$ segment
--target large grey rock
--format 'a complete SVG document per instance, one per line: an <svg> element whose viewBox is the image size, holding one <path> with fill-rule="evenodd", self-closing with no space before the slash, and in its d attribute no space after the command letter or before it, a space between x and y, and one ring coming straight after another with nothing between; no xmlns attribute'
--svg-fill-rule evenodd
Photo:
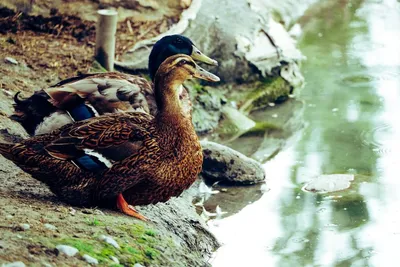
<svg viewBox="0 0 400 267"><path fill-rule="evenodd" d="M260 8L270 2L269 0L240 0L234 1L222 0L217 4L212 0L193 0L191 6L183 12L179 23L163 34L154 38L136 43L129 54L124 55L123 62L117 62L119 66L134 70L147 68L147 58L154 42L166 34L183 34L191 38L202 51L219 61L219 66L209 69L221 77L223 82L246 82L259 80L260 76L282 76L291 85L296 87L303 83L303 78L296 64L304 58L301 53L296 47L296 43L282 25L274 20L271 15L272 10Z"/></svg>
<svg viewBox="0 0 400 267"><path fill-rule="evenodd" d="M202 141L201 144L203 148L204 161L201 175L205 178L215 181L219 181L243 184L252 184L260 182L265 179L265 172L261 164L254 160L245 156L242 154L228 147L212 142L206 141Z"/></svg>

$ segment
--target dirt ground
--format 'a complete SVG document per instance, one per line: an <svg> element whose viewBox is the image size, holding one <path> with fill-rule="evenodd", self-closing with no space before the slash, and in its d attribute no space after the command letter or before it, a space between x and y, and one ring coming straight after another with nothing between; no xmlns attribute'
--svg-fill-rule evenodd
<svg viewBox="0 0 400 267"><path fill-rule="evenodd" d="M29 266L82 266L89 265L83 258L84 253L97 259L100 265L111 266L130 266L137 263L147 266L190 266L197 266L204 263L203 255L212 249L208 245L200 246L196 240L198 233L190 229L181 236L168 230L173 219L157 218L162 216L142 211L154 222L145 224L114 211L108 210L85 209L69 206L62 203L42 184L33 179L0 155L0 264L20 261ZM56 1L40 0L33 1L33 6L27 1L1 1L0 9L0 128L22 136L27 136L21 127L7 118L12 112L12 98L16 92L21 91L26 97L35 90L55 83L63 79L92 70L95 34L95 25L93 12L98 8L124 1L86 1L63 0ZM117 40L117 55L119 55L139 40L152 37L168 29L178 18L178 13L171 12L172 8L165 15L161 12L149 12L149 21L143 16L129 17L129 14L135 14L158 8L156 1L131 1L136 4L132 12L125 11L118 25ZM70 257L59 253L54 247L61 244L75 246L79 251L78 256ZM180 214L178 210L173 215L190 226L201 228L201 223L194 218L179 218ZM102 240L102 235L110 236L120 245L119 249ZM173 211L178 209L173 202L162 207ZM18 10L30 11L29 15L16 11ZM192 246L200 247L204 251L196 251ZM204 233L206 239L213 239L208 233ZM190 201L183 204L190 210ZM143 3L149 4L143 7Z"/></svg>

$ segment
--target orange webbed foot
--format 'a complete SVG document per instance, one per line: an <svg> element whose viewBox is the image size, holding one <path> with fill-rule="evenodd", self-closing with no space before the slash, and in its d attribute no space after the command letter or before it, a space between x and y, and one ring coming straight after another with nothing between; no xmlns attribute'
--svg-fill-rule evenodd
<svg viewBox="0 0 400 267"><path fill-rule="evenodd" d="M128 204L124 198L122 194L119 194L117 198L117 206L119 210L128 215L134 217L143 221L148 221L148 219L144 216L138 213L133 206Z"/></svg>

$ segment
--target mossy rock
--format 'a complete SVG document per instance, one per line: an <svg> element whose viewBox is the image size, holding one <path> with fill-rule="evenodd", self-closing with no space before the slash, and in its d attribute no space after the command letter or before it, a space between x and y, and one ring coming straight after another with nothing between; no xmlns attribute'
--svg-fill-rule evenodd
<svg viewBox="0 0 400 267"><path fill-rule="evenodd" d="M232 95L232 98L237 101L240 107L241 112L248 113L256 109L263 108L276 103L280 103L288 99L293 90L292 86L284 79L278 76L274 78L266 79L261 80L249 85L244 86L247 88L253 88L255 89L245 91L241 90L241 92ZM246 101L242 101L243 98Z"/></svg>

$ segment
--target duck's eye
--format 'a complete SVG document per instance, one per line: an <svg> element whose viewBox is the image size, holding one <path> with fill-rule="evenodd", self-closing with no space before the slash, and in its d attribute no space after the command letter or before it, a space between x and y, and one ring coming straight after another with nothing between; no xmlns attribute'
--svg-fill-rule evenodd
<svg viewBox="0 0 400 267"><path fill-rule="evenodd" d="M179 61L179 66L182 66L188 63L186 60L183 60Z"/></svg>

